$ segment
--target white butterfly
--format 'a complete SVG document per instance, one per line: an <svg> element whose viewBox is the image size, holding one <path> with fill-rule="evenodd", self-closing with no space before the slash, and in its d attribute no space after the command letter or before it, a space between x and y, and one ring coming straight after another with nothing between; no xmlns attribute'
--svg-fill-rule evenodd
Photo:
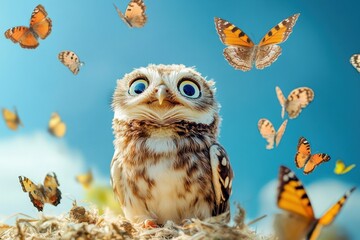
<svg viewBox="0 0 360 240"><path fill-rule="evenodd" d="M357 71L360 72L360 54L355 54L351 56L350 61L350 62Z"/></svg>
<svg viewBox="0 0 360 240"><path fill-rule="evenodd" d="M77 75L80 69L80 67L84 65L84 62L81 62L78 56L72 51L65 50L67 51L63 51L58 54L58 58L64 65L68 67L71 72L75 75Z"/></svg>
<svg viewBox="0 0 360 240"><path fill-rule="evenodd" d="M135 27L139 28L144 26L147 20L147 17L145 13L146 7L143 1L141 0L131 0L127 7L125 14L124 14L119 10L115 4L114 5L114 6L120 17L129 27Z"/></svg>
<svg viewBox="0 0 360 240"><path fill-rule="evenodd" d="M285 131L288 119L287 121L287 119L283 121L283 122L276 133L275 129L273 125L268 119L263 118L258 121L258 128L261 135L268 143L266 147L266 149L273 149L275 143L277 147L280 142L283 135Z"/></svg>
<svg viewBox="0 0 360 240"><path fill-rule="evenodd" d="M280 88L277 86L275 90L276 90L277 97L282 108L282 110L281 115L284 119L285 109L290 119L296 118L299 115L303 108L305 108L309 103L313 101L314 97L314 93L313 90L307 87L302 87L294 89L288 96L286 100Z"/></svg>

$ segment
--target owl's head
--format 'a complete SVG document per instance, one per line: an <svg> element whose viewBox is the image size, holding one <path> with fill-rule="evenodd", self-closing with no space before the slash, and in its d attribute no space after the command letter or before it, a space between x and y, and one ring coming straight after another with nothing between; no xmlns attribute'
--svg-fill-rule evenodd
<svg viewBox="0 0 360 240"><path fill-rule="evenodd" d="M119 80L113 96L113 101L112 106L115 113L114 118L121 120L127 121L135 119L140 120L147 120L162 124L169 124L182 120L205 124L211 124L218 115L219 106L214 96L215 90L213 81L208 81L199 73L193 68L189 68L182 65L149 65L149 66L136 69Z"/></svg>

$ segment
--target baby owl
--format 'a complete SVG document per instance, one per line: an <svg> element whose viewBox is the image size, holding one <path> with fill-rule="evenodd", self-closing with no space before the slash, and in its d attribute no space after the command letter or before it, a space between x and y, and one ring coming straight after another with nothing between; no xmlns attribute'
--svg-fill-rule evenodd
<svg viewBox="0 0 360 240"><path fill-rule="evenodd" d="M113 128L115 137L114 144L115 151L111 164L111 182L114 192L122 207L126 218L134 222L145 222L149 220L163 225L168 219L180 224L182 220L195 217L201 219L218 215L229 210L229 198L232 187L233 174L228 157L224 149L217 141L219 130L220 118L218 114L219 106L214 96L215 90L213 81L208 81L192 68L188 68L183 65L151 65L134 70L118 81L113 97L112 107L114 111Z"/></svg>

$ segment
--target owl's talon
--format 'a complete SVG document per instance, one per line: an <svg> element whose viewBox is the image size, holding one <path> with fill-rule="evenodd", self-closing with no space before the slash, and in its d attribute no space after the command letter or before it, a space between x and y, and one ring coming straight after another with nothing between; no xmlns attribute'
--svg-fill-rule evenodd
<svg viewBox="0 0 360 240"><path fill-rule="evenodd" d="M144 221L144 228L157 228L159 227L155 221L148 219Z"/></svg>

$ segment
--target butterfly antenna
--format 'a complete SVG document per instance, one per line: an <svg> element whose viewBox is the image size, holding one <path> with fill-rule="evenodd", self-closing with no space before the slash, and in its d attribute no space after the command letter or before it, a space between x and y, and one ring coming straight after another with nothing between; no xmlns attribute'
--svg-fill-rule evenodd
<svg viewBox="0 0 360 240"><path fill-rule="evenodd" d="M69 193L66 194L64 194L66 198L70 200L74 203L74 201L76 205L76 200L75 196Z"/></svg>
<svg viewBox="0 0 360 240"><path fill-rule="evenodd" d="M267 214L264 215L253 220L248 223L247 225L249 225L249 226L265 218L266 216L267 218Z"/></svg>
<svg viewBox="0 0 360 240"><path fill-rule="evenodd" d="M113 3L113 5L115 8L120 17L124 17L122 13L118 7Z"/></svg>

